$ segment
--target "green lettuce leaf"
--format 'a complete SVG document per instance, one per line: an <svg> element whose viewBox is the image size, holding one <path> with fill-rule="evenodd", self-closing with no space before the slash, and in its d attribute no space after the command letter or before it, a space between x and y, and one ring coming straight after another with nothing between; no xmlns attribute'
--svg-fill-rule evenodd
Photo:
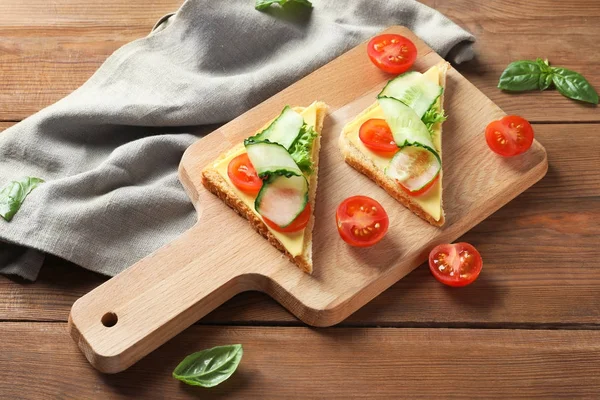
<svg viewBox="0 0 600 400"><path fill-rule="evenodd" d="M33 177L26 177L16 181L8 182L0 191L0 216L7 221L11 221L20 208L28 194L40 184L44 182L42 179Z"/></svg>
<svg viewBox="0 0 600 400"><path fill-rule="evenodd" d="M431 135L433 135L433 124L444 122L447 118L443 110L441 114L434 108L436 107L432 107L423 115L422 120L425 124Z"/></svg>
<svg viewBox="0 0 600 400"><path fill-rule="evenodd" d="M313 171L313 165L311 157L314 141L317 136L317 132L312 128L304 124L298 137L289 150L292 157L298 166L304 173L311 174Z"/></svg>
<svg viewBox="0 0 600 400"><path fill-rule="evenodd" d="M282 7L288 3L294 3L306 6L310 8L312 8L313 7L311 2L307 0L256 0L255 7L256 10L263 10L267 8L273 4L278 4Z"/></svg>

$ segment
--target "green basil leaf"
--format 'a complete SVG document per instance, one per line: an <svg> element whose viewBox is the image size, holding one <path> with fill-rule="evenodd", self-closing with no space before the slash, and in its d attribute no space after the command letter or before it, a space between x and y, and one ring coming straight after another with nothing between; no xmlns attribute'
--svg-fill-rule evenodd
<svg viewBox="0 0 600 400"><path fill-rule="evenodd" d="M177 366L173 372L173 377L189 385L205 387L213 387L228 379L235 371L239 364L243 354L242 344L236 344L234 345L220 346L194 353L188 356Z"/></svg>
<svg viewBox="0 0 600 400"><path fill-rule="evenodd" d="M536 62L539 66L542 73L551 74L552 72L552 67L549 66L549 62L548 59L544 59L538 58L537 57Z"/></svg>
<svg viewBox="0 0 600 400"><path fill-rule="evenodd" d="M553 68L552 80L558 91L565 96L569 98L594 104L598 104L599 98L597 92L581 74L564 68Z"/></svg>
<svg viewBox="0 0 600 400"><path fill-rule="evenodd" d="M294 3L306 6L310 8L313 7L311 2L307 0L256 0L255 7L256 10L263 10L269 7L273 4L278 4L283 7L288 3Z"/></svg>
<svg viewBox="0 0 600 400"><path fill-rule="evenodd" d="M540 76L542 72L540 66L537 62L524 60L511 63L503 72L499 80L498 88L510 91L521 91L534 90L539 88Z"/></svg>
<svg viewBox="0 0 600 400"><path fill-rule="evenodd" d="M14 216L18 211L26 198L32 190L36 188L40 184L44 182L42 179L33 177L26 177L16 181L8 182L0 191L0 216L7 221L11 221Z"/></svg>
<svg viewBox="0 0 600 400"><path fill-rule="evenodd" d="M549 87L552 82L552 74L550 73L542 73L539 78L539 90L541 91L545 90Z"/></svg>

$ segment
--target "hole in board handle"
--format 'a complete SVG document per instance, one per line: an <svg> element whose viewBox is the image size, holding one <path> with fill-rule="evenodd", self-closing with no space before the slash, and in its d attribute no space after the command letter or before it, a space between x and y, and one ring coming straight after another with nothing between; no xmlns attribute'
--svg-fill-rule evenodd
<svg viewBox="0 0 600 400"><path fill-rule="evenodd" d="M112 327L117 324L118 320L118 319L117 315L113 312L109 312L105 314L104 314L101 319L102 324L106 327Z"/></svg>

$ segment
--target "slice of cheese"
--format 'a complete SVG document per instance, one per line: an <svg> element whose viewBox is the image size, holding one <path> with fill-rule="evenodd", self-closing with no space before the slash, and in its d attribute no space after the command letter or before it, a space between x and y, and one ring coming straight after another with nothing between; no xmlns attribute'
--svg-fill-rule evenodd
<svg viewBox="0 0 600 400"><path fill-rule="evenodd" d="M369 112L367 112L345 126L344 133L353 144L368 158L372 161L375 166L383 170L387 167L392 157L383 157L367 149L359 138L359 130L362 124L369 119L375 118L384 119L383 109L376 103L369 107ZM413 197L413 200L421 206L424 211L430 215L437 221L441 218L442 212L441 202L442 196L442 175L434 184L431 189L421 196ZM441 158L441 124L438 123L433 126L433 143ZM427 79L439 85L440 83L440 72L438 67L434 66L423 74ZM436 106L440 112L440 99L437 99Z"/></svg>
<svg viewBox="0 0 600 400"><path fill-rule="evenodd" d="M213 166L231 187L238 197L260 218L262 218L255 209L254 204L256 196L245 193L239 190L233 184L229 178L227 171L229 163L234 157L246 152L245 147L241 145L234 150L226 157L216 162ZM267 225L269 230L282 244L291 255L295 257L301 254L304 246L304 237L305 229L291 233L284 233L273 230ZM306 124L315 127L317 119L317 108L315 102L300 113L303 117ZM318 151L315 145L312 151ZM272 121L265 125L265 128L269 125ZM314 153L313 158L317 155Z"/></svg>

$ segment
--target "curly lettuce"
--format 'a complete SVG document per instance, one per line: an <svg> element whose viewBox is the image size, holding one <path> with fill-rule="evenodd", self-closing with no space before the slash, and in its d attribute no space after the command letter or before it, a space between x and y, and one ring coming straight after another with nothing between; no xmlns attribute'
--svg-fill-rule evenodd
<svg viewBox="0 0 600 400"><path fill-rule="evenodd" d="M423 115L422 120L426 126L432 137L434 133L433 130L433 125L437 123L441 123L445 121L447 117L442 109L441 113L437 111L436 107L432 107Z"/></svg>
<svg viewBox="0 0 600 400"><path fill-rule="evenodd" d="M301 127L301 131L296 140L290 147L289 152L300 169L305 173L309 175L313 172L312 152L314 141L317 136L317 132L312 127L305 124Z"/></svg>

